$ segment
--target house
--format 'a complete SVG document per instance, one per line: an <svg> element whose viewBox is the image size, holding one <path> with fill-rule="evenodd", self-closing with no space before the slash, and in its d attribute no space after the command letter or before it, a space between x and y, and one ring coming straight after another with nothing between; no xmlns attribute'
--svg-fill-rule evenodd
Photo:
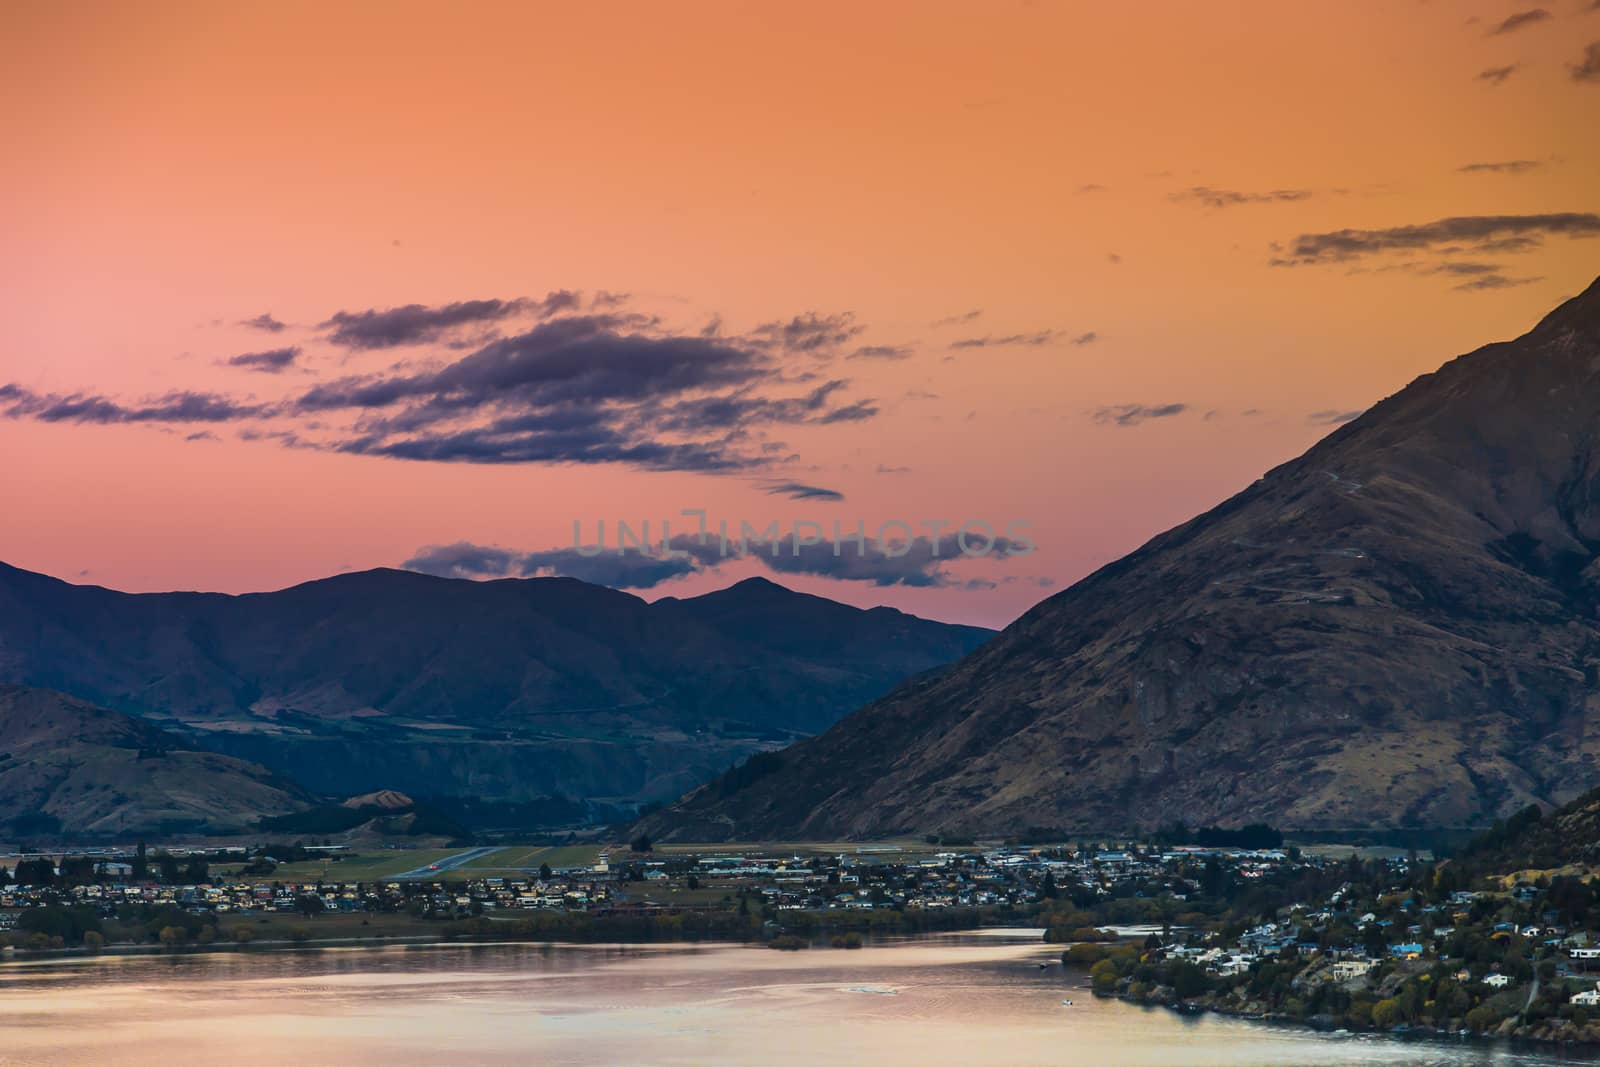
<svg viewBox="0 0 1600 1067"><path fill-rule="evenodd" d="M1368 974L1375 964L1370 960L1341 960L1332 964L1330 969L1332 976L1335 980L1344 981L1362 977Z"/></svg>
<svg viewBox="0 0 1600 1067"><path fill-rule="evenodd" d="M1511 978L1504 974L1490 974L1485 979L1485 984L1493 988L1503 988L1511 984Z"/></svg>
<svg viewBox="0 0 1600 1067"><path fill-rule="evenodd" d="M1423 947L1419 942L1396 944L1390 948L1390 954L1397 958L1410 960L1419 958L1423 952Z"/></svg>
<svg viewBox="0 0 1600 1067"><path fill-rule="evenodd" d="M1583 1006L1595 1006L1600 1005L1600 990L1590 989L1575 994L1571 999L1572 1004Z"/></svg>

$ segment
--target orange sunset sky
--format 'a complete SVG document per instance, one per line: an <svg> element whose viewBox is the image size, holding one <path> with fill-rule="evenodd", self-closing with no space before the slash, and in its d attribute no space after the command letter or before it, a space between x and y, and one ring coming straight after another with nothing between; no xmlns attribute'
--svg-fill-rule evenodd
<svg viewBox="0 0 1600 1067"><path fill-rule="evenodd" d="M662 520L694 507L734 522L1028 521L1037 551L977 562L913 557L853 566L694 562L618 578L644 597L695 594L757 572L837 599L992 626L1239 489L1349 417L1460 352L1520 333L1600 273L1600 4L1593 1L1277 3L238 5L0 3L0 561L126 590L274 588L350 569L404 564L470 576L566 571L574 520Z"/></svg>

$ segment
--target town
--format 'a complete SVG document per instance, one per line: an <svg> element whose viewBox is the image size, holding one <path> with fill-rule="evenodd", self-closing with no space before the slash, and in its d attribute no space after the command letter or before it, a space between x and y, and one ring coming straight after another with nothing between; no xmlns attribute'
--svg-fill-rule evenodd
<svg viewBox="0 0 1600 1067"><path fill-rule="evenodd" d="M92 854L8 856L0 880L0 936L8 953L246 947L353 939L735 940L797 950L818 945L858 947L876 934L1002 926L1039 927L1045 940L1066 945L1061 961L1102 995L1353 1029L1428 1029L1578 1038L1600 1019L1600 903L1587 883L1575 877L1510 880L1395 850L1172 843L1168 840L976 847L936 843L724 849L631 845L354 852L337 845L272 844L211 849L105 850Z"/></svg>

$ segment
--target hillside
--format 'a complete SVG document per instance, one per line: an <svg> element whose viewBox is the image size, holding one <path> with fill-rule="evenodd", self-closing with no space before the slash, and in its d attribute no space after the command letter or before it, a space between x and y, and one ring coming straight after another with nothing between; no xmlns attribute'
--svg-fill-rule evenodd
<svg viewBox="0 0 1600 1067"><path fill-rule="evenodd" d="M1286 829L1482 825L1533 802L1556 803L1595 785L1600 736L1588 727L1600 703L1600 281L1515 341L1487 345L1422 377L1236 496L1043 602L979 650L937 677L911 683L826 732L699 791L645 824L655 837L867 837L906 832L992 833L1037 827L1094 828L1266 821Z"/></svg>
<svg viewBox="0 0 1600 1067"><path fill-rule="evenodd" d="M317 792L339 795L389 788L415 795L462 794L515 801L552 795L620 803L672 797L753 751L817 732L908 677L955 660L990 636L990 631L931 622L885 608L865 611L754 579L706 596L649 603L625 593L560 577L472 583L395 570L356 572L275 592L237 596L203 593L130 594L77 585L0 564L0 681L52 688L177 730L197 745L272 766Z"/></svg>
<svg viewBox="0 0 1600 1067"><path fill-rule="evenodd" d="M300 789L257 765L210 752L195 751L181 739L135 719L46 690L0 684L0 826L8 831L110 834L243 830L260 818L304 807L311 799Z"/></svg>

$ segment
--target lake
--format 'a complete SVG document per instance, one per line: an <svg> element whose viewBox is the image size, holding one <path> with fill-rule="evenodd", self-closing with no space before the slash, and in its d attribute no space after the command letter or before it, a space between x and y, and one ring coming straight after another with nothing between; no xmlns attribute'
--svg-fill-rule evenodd
<svg viewBox="0 0 1600 1067"><path fill-rule="evenodd" d="M0 965L0 1065L78 1067L91 1065L397 1067L446 1064L704 1067L860 1064L875 1067L1029 1067L1033 1065L1361 1065L1557 1064L1595 1061L1484 1043L1325 1035L1290 1027L1176 1013L1093 998L1081 973L1063 971L1036 931L986 931L912 938L857 950L818 948L792 953L747 946L446 945L166 956L110 956Z"/></svg>

